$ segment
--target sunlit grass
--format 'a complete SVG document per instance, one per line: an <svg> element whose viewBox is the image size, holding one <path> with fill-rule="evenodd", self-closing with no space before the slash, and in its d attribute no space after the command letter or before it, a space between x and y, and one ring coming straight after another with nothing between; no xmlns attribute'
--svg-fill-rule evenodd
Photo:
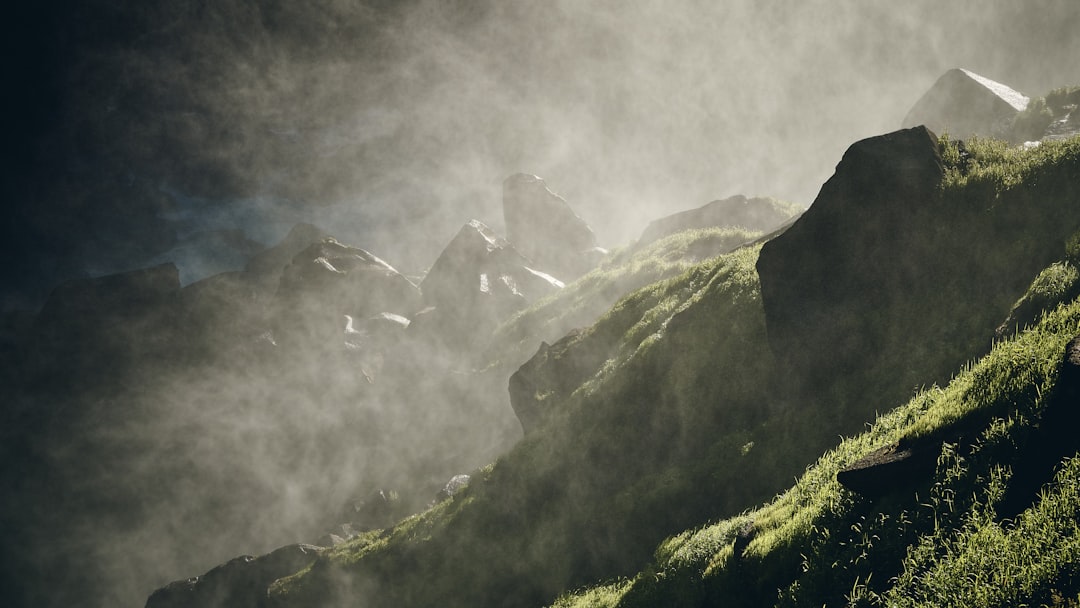
<svg viewBox="0 0 1080 608"><path fill-rule="evenodd" d="M994 520L992 504L999 499L1009 474L997 464L1006 446L1022 442L1051 392L1064 345L1080 331L1080 301L1051 312L1035 329L996 346L989 355L962 370L946 387L925 389L906 404L880 417L865 433L845 440L822 457L788 490L769 503L745 514L671 537L658 546L653 564L611 606L642 606L641 598L658 598L674 592L664 581L676 577L681 594L694 589L692 605L718 596L729 600L723 605L753 605L769 596L769 586L780 591L778 605L819 605L823 599L855 599L855 605L922 606L1008 606L1029 598L1075 597L1080 588L1080 481L1080 460L1070 460L1034 506L1011 523ZM871 451L900 440L935 435L947 437L949 428L962 424L967 428L973 418L980 420L981 437L967 456L945 448L936 474L919 496L917 488L884 506L861 499L836 482L836 473ZM740 557L732 553L736 530L751 521L756 534ZM580 606L566 596L558 606ZM889 570L899 577L890 581Z"/></svg>

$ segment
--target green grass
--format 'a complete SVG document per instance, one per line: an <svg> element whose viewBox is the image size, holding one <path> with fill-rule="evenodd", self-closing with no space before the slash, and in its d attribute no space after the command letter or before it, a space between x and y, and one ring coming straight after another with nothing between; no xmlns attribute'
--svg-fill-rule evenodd
<svg viewBox="0 0 1080 608"><path fill-rule="evenodd" d="M909 606L1010 606L1076 596L1080 589L1080 529L1080 460L1068 459L1053 484L1044 488L1038 501L1014 520L999 520L994 510L1010 482L1010 463L1022 457L1053 387L1064 345L1080 331L1080 301L1053 311L1032 330L996 346L986 357L959 373L946 387L923 390L905 405L879 418L866 432L841 442L801 476L793 487L765 506L729 519L678 534L661 543L650 567L632 578L560 598L554 605L564 608L587 606L775 605L786 606L854 605ZM971 445L944 444L935 475L924 484L876 501L866 500L841 487L835 473L872 451L899 440L946 434L958 425L969 426L973 418L979 422L977 440ZM752 520L756 533L742 556L734 556L733 545L738 530Z"/></svg>
<svg viewBox="0 0 1080 608"><path fill-rule="evenodd" d="M985 357L915 394L905 405L881 396L878 381L926 377L927 360L956 367L980 348L1034 278L1069 251L1064 243L1076 232L1076 184L1080 183L1080 139L1019 151L987 141L970 141L965 151L944 141L947 172L940 205L925 224L943 248L934 261L948 261L920 275L919 303L883 311L875 322L887 332L896 315L907 315L937 329L926 340L894 335L895 352L875 353L878 376L864 375L855 382L845 369L824 380L825 392L778 400L775 391L785 383L767 346L765 320L755 263L760 247L747 247L681 268L692 243L703 235L680 235L636 262L606 266L578 287L584 303L622 278L673 272L619 299L575 340L574 348L594 348L603 355L575 389L552 401L549 419L491 467L477 474L467 493L384 532L330 552L308 570L274 585L274 606L367 604L406 606L544 605L575 606L756 606L885 605L894 589L910 589L911 598L948 555L968 552L960 535L969 522L984 522L1011 485L1008 466L1023 459L1055 380L1057 360L1066 341L1080 329L1080 303L1065 304L1036 319L1034 328L997 344ZM902 439L943 442L937 472L923 483L873 502L853 494L838 484L835 473L874 450ZM573 318L575 292L568 287L560 301L543 302L502 329L507 341L524 340L534 327L554 327ZM991 517L1003 530L969 542L1004 542L1012 524ZM1053 587L1059 598L1075 598L1080 588L1069 582ZM1066 265L1034 283L1053 286ZM748 528L754 533L744 548L738 538ZM670 265L663 264L665 246L675 253ZM908 588L898 584L908 572L914 573ZM874 411L887 412L866 429Z"/></svg>
<svg viewBox="0 0 1080 608"><path fill-rule="evenodd" d="M733 226L683 231L663 238L638 251L630 247L615 251L604 260L599 267L512 317L496 330L493 342L497 348L488 356L518 366L532 355L540 341L553 342L575 328L590 326L623 297L645 286L678 276L704 260L730 251L762 235Z"/></svg>

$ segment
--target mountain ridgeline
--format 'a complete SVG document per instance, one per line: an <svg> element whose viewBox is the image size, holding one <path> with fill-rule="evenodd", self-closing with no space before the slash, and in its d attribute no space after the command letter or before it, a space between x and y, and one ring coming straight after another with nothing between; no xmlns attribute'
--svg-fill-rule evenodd
<svg viewBox="0 0 1080 608"><path fill-rule="evenodd" d="M599 249L589 225L537 176L515 174L503 184L507 239L479 221L467 221L423 276L407 276L368 251L340 243L314 226L298 225L279 246L253 256L245 269L181 287L173 265L59 286L39 314L6 322L3 449L2 578L10 606L127 605L148 595L146 607L473 606L931 606L1080 605L1080 509L1075 408L1080 385L1080 137L1076 137L1076 89L1061 89L1035 100L961 69L943 77L905 120L905 129L853 143L808 210L770 198L731 197L651 223L637 243L609 252Z"/></svg>

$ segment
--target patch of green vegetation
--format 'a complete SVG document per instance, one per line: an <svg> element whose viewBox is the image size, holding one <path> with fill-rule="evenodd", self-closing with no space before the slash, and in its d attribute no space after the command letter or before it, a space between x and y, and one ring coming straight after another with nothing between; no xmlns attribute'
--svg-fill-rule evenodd
<svg viewBox="0 0 1080 608"><path fill-rule="evenodd" d="M675 277L705 260L730 251L759 237L760 233L732 227L719 227L683 231L661 239L640 250L628 247L613 252L598 267L562 289L542 299L529 308L513 316L497 329L493 341L497 350L490 355L512 365L519 365L533 353L540 341L553 342L575 328L590 326L621 298L644 286Z"/></svg>
<svg viewBox="0 0 1080 608"><path fill-rule="evenodd" d="M935 239L937 267L921 269L919 302L866 321L887 331L896 314L935 323L932 338L891 337L897 352L873 353L877 372L849 382L846 369L821 382L829 391L783 402L774 399L780 378L768 344L754 246L709 259L625 296L576 339L604 345L604 361L577 389L550 404L551 418L471 483L468 495L450 500L369 542L343 546L273 592L275 606L339 605L347 602L402 606L540 605L554 601L562 592L605 579L613 582L559 598L559 606L758 605L880 604L907 569L929 571L939 562L908 559L926 538L935 560L959 543L955 534L975 512L996 512L1002 493L1014 486L1008 467L1023 457L1057 375L1055 366L1065 342L1080 329L1080 303L1060 307L1040 319L1034 328L998 345L943 387L923 389L904 407L881 397L878 383L907 377L928 359L957 365L956 352L977 353L1012 302L1054 258L1075 229L1075 192L1080 179L1080 140L1050 143L1026 152L975 139L964 148L943 140L947 172L940 205L925 224ZM873 501L853 494L836 482L836 473L874 450L901 441L942 441L937 472L917 486ZM868 430L836 444L837 434L857 431L876 404L885 412ZM511 341L532 332L522 319L532 312L502 330ZM1075 597L1080 587L1069 583L1054 587L1061 597ZM544 303L555 323L567 318L562 307ZM796 485L759 509L744 511L771 498L797 477ZM972 294L995 298L993 307L972 300ZM804 466L832 447L813 467Z"/></svg>
<svg viewBox="0 0 1080 608"><path fill-rule="evenodd" d="M1011 483L1012 464L1023 458L1037 432L1039 418L1052 392L1065 344L1080 331L1080 301L1050 312L1035 328L997 346L984 358L959 373L946 387L923 390L905 405L881 417L866 432L846 440L818 460L789 490L759 509L673 536L659 545L652 565L628 581L559 598L558 607L595 606L714 605L737 606L979 606L1062 605L1080 592L1080 460L1066 459L1055 479L1015 518L1002 520L997 510ZM836 473L873 451L896 442L929 436L947 436L950 428L971 427L976 420L975 440L967 444L943 442L935 475L923 483L872 501L852 493L836 482ZM751 521L754 537L736 554L736 536Z"/></svg>
<svg viewBox="0 0 1080 608"><path fill-rule="evenodd" d="M1009 140L1015 143L1040 140L1053 121L1063 118L1076 109L1080 102L1080 86L1072 86L1054 89L1043 97L1031 99L1026 109L1018 114L1014 120L1009 130Z"/></svg>

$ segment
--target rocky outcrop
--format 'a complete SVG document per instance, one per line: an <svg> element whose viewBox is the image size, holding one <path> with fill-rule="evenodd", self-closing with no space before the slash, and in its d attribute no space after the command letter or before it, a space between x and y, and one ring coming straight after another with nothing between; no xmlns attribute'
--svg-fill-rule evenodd
<svg viewBox="0 0 1080 608"><path fill-rule="evenodd" d="M661 238L688 229L717 227L722 226L738 226L752 231L771 232L794 217L791 206L782 204L777 199L760 197L748 198L742 195L737 195L725 199L713 201L701 207L685 211L652 221L646 228L637 242L636 247L640 248Z"/></svg>
<svg viewBox="0 0 1080 608"><path fill-rule="evenodd" d="M1052 393L1041 415L1038 427L1021 458L1013 466L1013 475L999 511L1005 517L1011 517L1021 512L1037 500L1040 488L1050 481L1056 468L1062 459L1075 455L1080 446L1080 439L1076 432L1080 418L1080 334L1067 344L1058 367L1058 377Z"/></svg>
<svg viewBox="0 0 1080 608"><path fill-rule="evenodd" d="M935 83L916 103L903 120L902 127L907 128L923 125L938 133L947 132L952 138L967 139L974 135L989 137L1006 137L1017 115L1028 107L1029 98L1007 86L964 69L951 69L940 77Z"/></svg>
<svg viewBox="0 0 1080 608"><path fill-rule="evenodd" d="M36 356L54 368L73 365L92 373L91 368L108 367L168 348L172 329L175 324L174 305L180 289L179 272L175 265L168 263L149 268L95 278L72 280L56 287L35 319L29 340ZM57 360L66 362L57 366Z"/></svg>
<svg viewBox="0 0 1080 608"><path fill-rule="evenodd" d="M927 285L926 270L940 252L940 238L926 231L939 199L937 190L944 173L937 138L923 126L856 142L849 148L810 209L782 235L764 244L757 263L770 344L778 359L802 376L828 382L836 373L861 367L881 349L896 345L888 342L898 336L922 334L925 328L896 325L923 322L906 314L919 285ZM882 323L883 314L892 322Z"/></svg>
<svg viewBox="0 0 1080 608"><path fill-rule="evenodd" d="M341 347L344 343L346 317L365 318L381 312L389 312L408 315L420 307L420 293L416 286L387 263L365 250L344 245L329 236L306 248L294 256L292 262L283 269L275 305L275 337L279 340Z"/></svg>
<svg viewBox="0 0 1080 608"><path fill-rule="evenodd" d="M174 582L155 591L147 600L146 608L259 608L267 605L267 588L276 580L294 573L306 567L315 561L321 548L312 545L296 544L280 548L268 554L257 557L247 555L235 558L211 570L204 575Z"/></svg>
<svg viewBox="0 0 1080 608"><path fill-rule="evenodd" d="M515 414L520 422L524 433L528 434L537 429L550 414L548 407L553 403L561 402L594 373L607 357L607 350L589 339L588 330L574 330L550 346L543 341L537 352L509 378L510 402Z"/></svg>
<svg viewBox="0 0 1080 608"><path fill-rule="evenodd" d="M548 189L543 179L533 175L520 173L507 178L503 185L503 214L508 238L521 253L528 257L533 267L540 269L566 282L570 282L594 267L603 253L597 249L597 239L588 224L573 211L565 199Z"/></svg>
<svg viewBox="0 0 1080 608"><path fill-rule="evenodd" d="M529 268L529 261L508 242L480 221L472 220L464 225L435 262L420 285L427 310L414 318L410 331L415 335L422 334L460 352L466 352L480 340L486 339L497 323L542 296L562 287L562 283L549 275Z"/></svg>
<svg viewBox="0 0 1080 608"><path fill-rule="evenodd" d="M872 498L880 497L895 491L907 490L930 479L934 471L941 448L941 442L931 443L927 442L913 445L894 443L874 451L837 473L837 481L854 492Z"/></svg>

